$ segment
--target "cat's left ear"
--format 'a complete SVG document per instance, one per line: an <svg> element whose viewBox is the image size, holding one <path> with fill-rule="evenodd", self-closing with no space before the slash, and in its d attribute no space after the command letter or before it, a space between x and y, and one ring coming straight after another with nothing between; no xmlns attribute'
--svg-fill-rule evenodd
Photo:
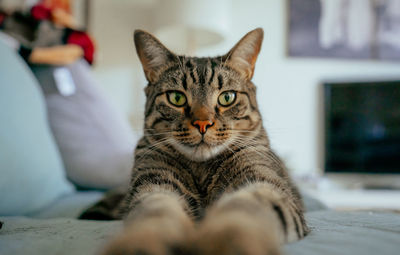
<svg viewBox="0 0 400 255"><path fill-rule="evenodd" d="M223 58L229 66L240 73L245 79L249 80L253 77L255 65L258 55L260 51L264 33L262 28L258 28L251 31L244 36Z"/></svg>

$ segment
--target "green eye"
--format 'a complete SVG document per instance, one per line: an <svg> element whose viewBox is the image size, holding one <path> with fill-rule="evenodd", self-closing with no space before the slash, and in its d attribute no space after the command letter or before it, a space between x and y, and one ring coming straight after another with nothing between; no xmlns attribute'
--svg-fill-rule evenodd
<svg viewBox="0 0 400 255"><path fill-rule="evenodd" d="M227 106L232 105L236 98L236 93L231 91L226 91L228 92L224 92L219 95L218 100L219 104L223 106Z"/></svg>
<svg viewBox="0 0 400 255"><path fill-rule="evenodd" d="M168 92L167 96L170 103L174 105L179 107L185 105L186 101L186 96L182 93L178 91L171 91L173 92Z"/></svg>

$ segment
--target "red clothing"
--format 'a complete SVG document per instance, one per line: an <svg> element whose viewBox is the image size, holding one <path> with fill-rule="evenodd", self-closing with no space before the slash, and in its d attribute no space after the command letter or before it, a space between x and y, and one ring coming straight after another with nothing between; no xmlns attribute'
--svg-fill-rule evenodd
<svg viewBox="0 0 400 255"><path fill-rule="evenodd" d="M94 59L94 54L95 48L93 42L86 32L68 29L67 35L65 40L66 44L74 44L79 46L83 49L84 53L84 57L86 61L90 64L92 64ZM38 21L43 20L51 20L51 8L46 7L43 3L39 3L31 8L31 16Z"/></svg>
<svg viewBox="0 0 400 255"><path fill-rule="evenodd" d="M0 10L0 26L1 28L2 24L4 21L6 17L6 14L1 12Z"/></svg>
<svg viewBox="0 0 400 255"><path fill-rule="evenodd" d="M86 61L90 64L94 63L93 62L94 56L94 51L95 49L94 44L90 37L84 32L78 31L72 31L67 38L67 44L75 44L81 46L84 52L84 57Z"/></svg>
<svg viewBox="0 0 400 255"><path fill-rule="evenodd" d="M34 19L39 20L50 20L51 18L51 9L47 7L43 4L37 4L31 8L31 15Z"/></svg>

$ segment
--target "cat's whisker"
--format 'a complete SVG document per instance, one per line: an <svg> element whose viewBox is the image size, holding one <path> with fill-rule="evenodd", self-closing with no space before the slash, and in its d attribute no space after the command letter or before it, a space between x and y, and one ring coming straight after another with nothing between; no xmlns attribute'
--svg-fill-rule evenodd
<svg viewBox="0 0 400 255"><path fill-rule="evenodd" d="M251 150L259 155L263 157L267 156L256 149L256 147L260 144L255 143L255 140L254 143L250 143L251 139L250 142L247 138L245 141L245 139L241 137L237 137L235 140L236 144L240 145L241 146L246 148L247 149Z"/></svg>
<svg viewBox="0 0 400 255"><path fill-rule="evenodd" d="M229 146L233 144L236 145L238 144L235 144L235 139L229 143L225 143L223 144L224 148L228 149L228 150L234 154L235 153ZM246 157L250 162L250 160L246 154L243 155ZM244 147L246 146L241 146Z"/></svg>
<svg viewBox="0 0 400 255"><path fill-rule="evenodd" d="M254 147L260 145L257 141L253 140L249 140L244 138L238 138L240 137L236 138L236 142L242 145L246 146L250 146Z"/></svg>
<svg viewBox="0 0 400 255"><path fill-rule="evenodd" d="M144 156L146 156L144 155L150 152L154 151L155 148L159 148L158 146L166 142L167 142L167 138L164 138L166 139L160 141L156 143L153 143L152 145L145 148L145 154L141 156L143 157Z"/></svg>
<svg viewBox="0 0 400 255"><path fill-rule="evenodd" d="M172 130L171 131L161 132L156 133L146 132L145 131L144 136L155 136L169 134L174 135L178 135L184 133L186 133L186 131Z"/></svg>
<svg viewBox="0 0 400 255"><path fill-rule="evenodd" d="M275 163L279 165L283 163L279 160L279 159L275 157L273 153L262 153L257 150L254 148L254 144L244 143L240 141L237 141L243 145L247 146L248 149L253 151L253 152L257 153L261 156L263 157L267 157Z"/></svg>
<svg viewBox="0 0 400 255"><path fill-rule="evenodd" d="M168 134L172 134L172 131L168 131L170 132L166 132L152 133L146 133L142 136L158 136Z"/></svg>
<svg viewBox="0 0 400 255"><path fill-rule="evenodd" d="M165 144L169 142L169 137L161 139L160 140L154 143L153 143L149 146L145 148L144 147L145 151L144 154L139 156L136 160L142 159L143 158L147 155L155 150L156 148L161 149L159 146Z"/></svg>

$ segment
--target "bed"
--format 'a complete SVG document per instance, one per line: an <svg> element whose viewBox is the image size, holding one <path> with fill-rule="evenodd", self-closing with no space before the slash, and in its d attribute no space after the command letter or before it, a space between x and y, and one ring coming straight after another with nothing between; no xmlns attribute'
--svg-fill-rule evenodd
<svg viewBox="0 0 400 255"><path fill-rule="evenodd" d="M103 196L101 192L77 192L62 198L35 214L22 217L0 217L0 220L4 223L0 232L0 254L5 255L28 254L32 255L55 254L63 255L86 254L98 254L109 239L123 227L122 221L92 221L76 219L80 212ZM307 237L300 241L284 245L284 254L291 255L365 255L369 254L390 255L400 254L400 214L367 211L353 212L339 212L328 209L318 202L310 197L306 196L305 201L307 210L306 218L312 231Z"/></svg>

